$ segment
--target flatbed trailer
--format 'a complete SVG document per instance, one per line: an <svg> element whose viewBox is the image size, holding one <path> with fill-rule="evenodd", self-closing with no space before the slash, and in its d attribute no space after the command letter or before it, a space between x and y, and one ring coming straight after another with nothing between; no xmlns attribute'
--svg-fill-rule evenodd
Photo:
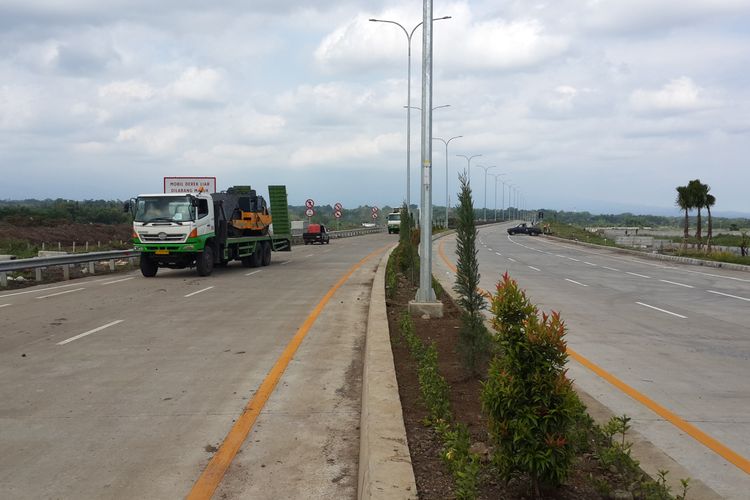
<svg viewBox="0 0 750 500"><path fill-rule="evenodd" d="M141 270L144 277L156 276L159 267L178 268L196 267L198 274L204 276L211 274L215 266L224 266L233 260L239 260L245 268L269 265L273 251L291 251L292 239L288 210L286 190L284 186L269 186L272 226L249 229L236 229L247 226L244 216L252 217L253 213L240 211L237 206L248 205L247 196L239 196L242 200L236 205L236 198L223 193L213 196L207 193L141 195L132 201L129 209L134 212L133 240L135 249L141 252ZM147 215L152 205L157 206L163 215L155 217ZM264 204L257 204L255 198L253 206L269 215ZM236 235L237 231L251 234Z"/></svg>

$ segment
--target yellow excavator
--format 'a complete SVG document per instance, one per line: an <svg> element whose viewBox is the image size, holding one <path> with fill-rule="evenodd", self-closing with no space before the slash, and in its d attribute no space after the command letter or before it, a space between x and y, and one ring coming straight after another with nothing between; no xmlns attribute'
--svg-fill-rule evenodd
<svg viewBox="0 0 750 500"><path fill-rule="evenodd" d="M265 199L249 186L232 186L226 192L213 195L215 199L219 200L229 225L230 236L252 236L267 235L272 222L272 218Z"/></svg>

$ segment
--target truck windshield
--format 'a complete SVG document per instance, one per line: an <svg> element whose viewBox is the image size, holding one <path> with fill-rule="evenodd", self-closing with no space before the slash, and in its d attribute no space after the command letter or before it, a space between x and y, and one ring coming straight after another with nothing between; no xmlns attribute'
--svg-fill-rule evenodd
<svg viewBox="0 0 750 500"><path fill-rule="evenodd" d="M390 221L400 221L400 213L391 213L393 214L389 214L388 219Z"/></svg>
<svg viewBox="0 0 750 500"><path fill-rule="evenodd" d="M157 221L182 222L195 220L195 209L192 205L187 197L139 197L136 203L135 221L147 223Z"/></svg>

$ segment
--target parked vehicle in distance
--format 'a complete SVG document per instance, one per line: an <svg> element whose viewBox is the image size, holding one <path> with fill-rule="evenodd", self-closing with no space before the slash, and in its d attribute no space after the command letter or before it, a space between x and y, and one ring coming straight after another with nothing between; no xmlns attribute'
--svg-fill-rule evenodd
<svg viewBox="0 0 750 500"><path fill-rule="evenodd" d="M539 235L543 232L540 228L532 225L528 225L525 223L521 223L516 226L507 229L508 235L520 234L535 235Z"/></svg>
<svg viewBox="0 0 750 500"><path fill-rule="evenodd" d="M388 215L387 222L387 228L389 234L396 233L400 233L400 217L401 213L400 210L395 210Z"/></svg>
<svg viewBox="0 0 750 500"><path fill-rule="evenodd" d="M328 230L324 225L320 224L309 224L307 230L303 234L303 240L305 245L309 244L313 244L317 242L323 244L330 244L330 236Z"/></svg>

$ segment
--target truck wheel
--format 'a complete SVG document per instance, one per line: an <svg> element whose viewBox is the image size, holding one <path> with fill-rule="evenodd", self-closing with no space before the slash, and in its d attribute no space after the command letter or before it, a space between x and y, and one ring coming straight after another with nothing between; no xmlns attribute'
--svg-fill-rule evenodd
<svg viewBox="0 0 750 500"><path fill-rule="evenodd" d="M146 254L141 254L140 261L140 267L143 277L153 277L157 274L158 270L158 264L151 257Z"/></svg>
<svg viewBox="0 0 750 500"><path fill-rule="evenodd" d="M213 256L213 251L210 246L206 246L203 252L198 256L196 264L197 272L199 276L206 276L210 275L213 270L214 265Z"/></svg>
<svg viewBox="0 0 750 500"><path fill-rule="evenodd" d="M262 263L261 261L262 266L267 266L271 263L272 255L272 250L270 242L263 242L262 245Z"/></svg>
<svg viewBox="0 0 750 500"><path fill-rule="evenodd" d="M253 253L240 259L243 267L250 268L257 267L261 265L262 257L261 242L255 245L255 249Z"/></svg>

